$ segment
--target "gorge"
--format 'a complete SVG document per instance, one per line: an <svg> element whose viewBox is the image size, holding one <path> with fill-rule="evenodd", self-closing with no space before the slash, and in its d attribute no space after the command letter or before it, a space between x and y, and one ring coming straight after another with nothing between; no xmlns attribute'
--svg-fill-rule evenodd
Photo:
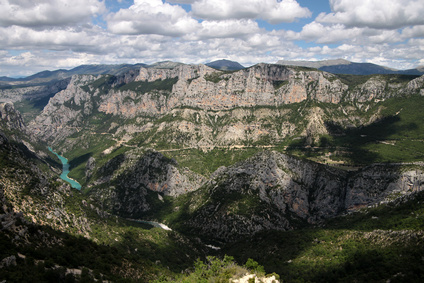
<svg viewBox="0 0 424 283"><path fill-rule="evenodd" d="M424 125L418 121L424 121L424 76L386 75L360 76L333 74L309 68L268 64L260 64L240 70L222 71L203 65L167 64L127 67L124 72L104 74L76 74L61 83L66 85L53 94L47 92L42 109L37 107L40 97L34 97L25 87L2 91L3 97L11 98L14 104L1 104L0 115L2 218L4 242L38 260L50 260L68 269L79 267L68 256L58 257L55 252L77 241L83 255L84 247L103 258L100 266L81 259L90 276L114 280L174 281L202 266L196 260L219 264L207 255L217 256L224 261L231 255L239 265L255 266L262 265L267 273L276 272L285 282L310 281L316 282L364 280L372 275L379 280L394 280L401 273L403 279L415 281L424 275L419 264L424 253L423 223L424 155ZM42 254L34 243L42 234L52 254ZM49 230L33 233L27 231L42 229L29 223L48 226L64 235ZM15 255L13 248L5 248L3 258ZM155 228L148 223L162 223L171 230ZM51 263L42 270L60 272ZM107 263L108 253L113 253L118 260ZM392 254L402 254L402 261L392 258ZM23 261L28 273L32 266ZM364 262L374 269L364 268Z"/></svg>

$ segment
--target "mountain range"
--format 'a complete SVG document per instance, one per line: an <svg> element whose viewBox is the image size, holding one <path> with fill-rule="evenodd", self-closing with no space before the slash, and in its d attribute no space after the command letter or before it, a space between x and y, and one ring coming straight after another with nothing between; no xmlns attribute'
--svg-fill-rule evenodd
<svg viewBox="0 0 424 283"><path fill-rule="evenodd" d="M141 67L162 68L168 68L183 64L182 63L167 61L154 63L149 65L140 63L139 64L101 65L82 65L69 70L61 69L53 71L43 71L27 77L20 78L0 77L0 84L6 85L19 83L19 84L32 82L37 83L67 78L77 74L104 74L117 75L122 74L131 70L137 70ZM280 60L275 64L293 66L299 66L318 69L327 72L337 74L369 75L376 74L393 74L416 75L424 75L424 67L421 66L414 69L402 70L398 70L370 63L358 63L352 62L342 59L335 60L311 61L294 61ZM223 71L237 71L246 68L237 62L224 59L210 62L204 65Z"/></svg>
<svg viewBox="0 0 424 283"><path fill-rule="evenodd" d="M423 278L422 258L424 254L424 125L418 121L424 121L424 76L397 74L356 75L330 73L319 69L324 67L352 65L341 61L302 66L260 63L247 68L225 60L206 65L190 65L168 61L147 65L81 66L69 71L36 74L24 84L0 88L0 221L0 278L13 282L21 282L29 276L39 281L87 281L226 282L253 275L264 281L266 272L285 282L340 282L397 281L420 282ZM68 159L70 166L69 177L82 184L81 190L74 189L60 178L62 163L48 148ZM151 224L172 229L153 228Z"/></svg>
<svg viewBox="0 0 424 283"><path fill-rule="evenodd" d="M352 62L342 59L337 59L335 60L311 61L290 61L280 60L276 63L282 65L296 66L300 66L319 69L320 70L336 74L366 75L381 74L393 74L416 75L424 75L424 67L422 66L414 69L402 70L398 70L370 63L358 63Z"/></svg>

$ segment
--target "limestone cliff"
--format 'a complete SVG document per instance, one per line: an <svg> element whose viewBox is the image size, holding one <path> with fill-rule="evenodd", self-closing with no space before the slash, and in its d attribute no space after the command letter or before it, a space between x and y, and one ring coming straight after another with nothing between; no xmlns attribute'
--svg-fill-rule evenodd
<svg viewBox="0 0 424 283"><path fill-rule="evenodd" d="M14 108L13 104L9 103L0 103L0 124L1 122L0 128L9 130L10 131L20 131L22 132L26 130L26 126L25 125L22 117L20 113Z"/></svg>
<svg viewBox="0 0 424 283"><path fill-rule="evenodd" d="M131 218L140 217L145 212L151 210L153 203L163 201L162 196L177 196L192 191L197 190L204 181L204 177L192 172L186 168L179 166L176 161L165 157L161 154L157 152L149 152L143 153L136 150L117 156L109 161L99 169L94 175L93 187L90 193L94 198L101 202L104 208L111 211Z"/></svg>
<svg viewBox="0 0 424 283"><path fill-rule="evenodd" d="M344 213L390 201L400 197L424 190L424 173L422 165L412 169L404 170L398 165L374 165L352 173L320 164L302 160L283 154L275 152L264 152L234 166L227 168L220 168L197 194L187 206L192 213L190 218L185 220L183 225L196 233L222 241L232 241L244 236L251 235L262 230L287 230L300 227L306 223L315 224L321 223L326 219L340 215Z"/></svg>
<svg viewBox="0 0 424 283"><path fill-rule="evenodd" d="M74 75L66 89L58 93L53 97L40 115L29 125L34 134L53 144L91 125L87 125L87 119L99 113L103 113L125 119L131 119L142 116L157 117L169 114L176 108L191 107L205 111L224 111L242 107L256 107L260 106L275 107L305 101L312 101L337 104L343 101L349 103L363 103L377 99L382 100L395 95L419 93L424 88L420 78L410 82L406 87L401 83L391 83L383 77L372 77L364 83L354 87L347 86L338 76L316 70L276 65L259 64L250 68L232 72L222 72L203 65L178 65L172 69L158 68L141 68L139 74L133 73L126 76L115 77L108 75L99 76L87 75ZM309 125L309 129L318 129L322 132L323 124ZM314 113L315 121L322 120ZM244 125L237 125L244 128L252 126ZM293 126L287 125L283 127L293 128ZM362 125L368 121L361 121ZM303 132L307 136L311 133Z"/></svg>
<svg viewBox="0 0 424 283"><path fill-rule="evenodd" d="M409 93L419 93L423 90L422 77L412 81L406 87L401 83L391 82L383 77L372 77L364 83L351 88L335 75L311 69L306 69L276 65L259 64L249 68L234 72L220 72L204 65L179 65L172 69L150 68L141 68L139 74L124 77L81 75L73 76L66 89L56 94L31 126L35 133L46 139L62 139L77 131L83 126L84 118L100 112L124 118L132 118L140 116L156 116L164 115L176 108L187 107L211 111L221 111L238 107L279 106L309 100L336 104L342 101L362 103L376 99L380 100L397 95ZM162 88L161 84L172 83L171 87Z"/></svg>
<svg viewBox="0 0 424 283"><path fill-rule="evenodd" d="M25 99L29 100L41 98L53 95L62 90L65 89L69 82L69 78L64 80L61 80L56 82L52 82L48 84L43 84L31 86L16 86L18 87L0 89L0 102L9 102L14 103Z"/></svg>

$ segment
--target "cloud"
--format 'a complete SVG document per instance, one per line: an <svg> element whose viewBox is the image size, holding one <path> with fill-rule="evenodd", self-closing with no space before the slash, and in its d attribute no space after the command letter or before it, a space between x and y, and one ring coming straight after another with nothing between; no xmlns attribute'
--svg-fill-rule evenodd
<svg viewBox="0 0 424 283"><path fill-rule="evenodd" d="M0 0L0 26L11 26L13 25L29 27L58 26L74 25L89 20L92 16L100 14L106 11L105 4L97 0L40 0L36 1L24 0Z"/></svg>
<svg viewBox="0 0 424 283"><path fill-rule="evenodd" d="M107 21L108 28L112 33L119 34L155 34L171 36L181 36L194 31L198 28L199 24L196 20L192 19L184 9L177 5L171 5L160 0L135 0L133 5L127 9L122 9L115 13L108 16Z"/></svg>
<svg viewBox="0 0 424 283"><path fill-rule="evenodd" d="M197 0L167 0L167 2L171 3L180 4L192 4Z"/></svg>
<svg viewBox="0 0 424 283"><path fill-rule="evenodd" d="M193 33L185 37L186 39L193 40L213 38L244 38L249 35L255 34L261 32L257 22L250 20L234 20L212 21L204 21L199 25L199 29Z"/></svg>
<svg viewBox="0 0 424 283"><path fill-rule="evenodd" d="M0 49L30 49L65 50L84 51L92 53L95 53L103 47L102 43L111 37L104 34L100 28L93 26L91 28L77 29L71 27L58 29L35 30L30 28L18 26L13 26L11 27L0 27Z"/></svg>
<svg viewBox="0 0 424 283"><path fill-rule="evenodd" d="M304 26L300 32L288 31L284 32L286 38L290 40L303 40L309 42L314 42L320 44L342 44L347 42L351 44L365 45L374 44L394 43L403 41L401 34L398 30L382 30L369 28L347 27L342 24L335 24L327 25L320 23L314 21Z"/></svg>
<svg viewBox="0 0 424 283"><path fill-rule="evenodd" d="M424 37L424 25L420 25L418 26L408 27L402 30L402 38L407 39L417 37Z"/></svg>
<svg viewBox="0 0 424 283"><path fill-rule="evenodd" d="M316 21L324 23L339 24L343 24L349 27L366 27L378 29L397 29L412 25L420 25L424 24L424 1L420 0L354 0L330 0L330 6L333 12L328 14L323 13L318 16Z"/></svg>
<svg viewBox="0 0 424 283"><path fill-rule="evenodd" d="M261 19L273 24L285 22L292 22L297 18L301 18L310 17L312 13L306 8L301 6L294 0L282 0L278 1L274 0L235 0L231 1L225 0L197 0L192 5L192 12L194 16L203 19L213 20L236 19Z"/></svg>
<svg viewBox="0 0 424 283"><path fill-rule="evenodd" d="M362 34L362 30L358 28L347 28L341 24L328 26L315 22L311 22L313 23L306 24L299 33L294 32L290 31L286 33L289 39L296 40L314 41L320 44L327 44L339 42L346 40L353 40Z"/></svg>
<svg viewBox="0 0 424 283"><path fill-rule="evenodd" d="M275 26L273 31L260 27L264 20L270 23L292 22L312 14L309 10L300 6L295 0L154 0L123 0L119 3L102 0L35 0L0 0L0 75L28 75L46 69L70 68L82 64L152 63L157 61L168 60L190 63L201 63L224 58L237 61L246 66L261 62L274 63L280 59L293 60L299 59L314 60L343 58L357 62L371 61L398 68L414 67L424 59L424 24L413 24L422 20L417 14L424 15L420 1L389 0L355 1L334 0L329 2L333 12L320 14L315 20L311 20L299 31L289 30L296 25L287 24ZM193 10L189 13L179 4L190 4ZM106 16L106 4L110 12ZM102 23L102 15L107 28Z"/></svg>

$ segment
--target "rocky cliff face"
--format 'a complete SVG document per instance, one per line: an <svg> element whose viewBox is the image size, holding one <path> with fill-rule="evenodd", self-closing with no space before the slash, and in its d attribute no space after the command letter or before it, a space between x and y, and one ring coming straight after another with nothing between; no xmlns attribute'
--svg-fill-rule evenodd
<svg viewBox="0 0 424 283"><path fill-rule="evenodd" d="M190 218L184 221L184 226L196 233L222 241L232 241L244 236L251 235L262 230L286 230L301 227L302 223L318 224L329 218L337 216L347 212L393 200L402 196L424 190L424 173L423 168L419 166L410 170L403 170L400 166L374 165L353 173L311 162L298 159L276 152L265 152L229 168L219 168L201 190L205 197L199 201L193 201L187 205L192 213Z"/></svg>
<svg viewBox="0 0 424 283"><path fill-rule="evenodd" d="M157 152L151 152L143 153L131 151L117 156L109 161L98 170L94 175L99 177L92 182L94 186L90 192L92 196L102 202L104 208L129 217L140 217L143 213L151 209L153 203L163 201L161 196L177 196L198 189L205 179L201 176L189 170L178 165L175 160L170 159Z"/></svg>
<svg viewBox="0 0 424 283"><path fill-rule="evenodd" d="M26 127L24 123L23 119L21 115L14 107L12 103L0 103L0 118L1 128L6 129L10 131L20 131L22 132L26 130Z"/></svg>
<svg viewBox="0 0 424 283"><path fill-rule="evenodd" d="M117 145L103 151L103 158L121 145L129 141L128 147L154 147L164 142L171 147L208 150L214 147L249 146L271 146L280 143L287 137L305 137L308 144L317 143L318 137L329 133L325 122L330 120L346 127L364 125L379 117L360 116L370 108L368 104L397 95L408 95L420 93L424 86L421 77L409 82L391 81L384 77L372 77L361 84L345 84L338 76L310 69L262 64L234 72L220 72L203 65L178 65L173 68L141 68L139 72L122 77L82 75L73 76L67 88L55 95L30 127L33 133L54 146L73 134L75 138L67 142L74 147L90 148L89 139L95 132L100 138L109 137ZM236 213L226 215L228 208L214 204L198 212L199 218L193 218L194 227L215 210L222 212L216 220L216 230L231 234L233 227L238 226L237 234L246 234L265 229L291 229L293 221L316 223L345 211L382 201L387 195L388 181L377 186L372 197L366 188L373 178L367 180L365 172L361 178L353 179L344 171L275 155L268 158L272 164L259 160L257 166L248 165L236 174L232 170L219 176L218 188L214 189L211 182L207 187L211 194L232 189L248 196L257 195L261 198L245 199L246 205L251 202L266 204L266 208L253 205L261 214L252 213L258 218L251 223L234 207ZM174 196L197 189L204 180L200 177L180 167L174 162L155 154L145 155L131 151L115 157L98 168L95 159L86 164L87 185L92 186L95 197L103 202L105 209L129 215L135 215L151 209L153 199L161 201L159 195ZM306 102L296 107L281 107L296 102ZM321 104L331 105L332 109L324 109ZM262 164L267 170L256 167ZM396 173L391 171L386 178ZM66 153L66 145L61 144Z"/></svg>
<svg viewBox="0 0 424 283"><path fill-rule="evenodd" d="M45 84L38 85L32 86L26 86L7 89L0 89L0 102L8 102L13 103L19 101L23 99L35 99L50 96L66 88L69 82L69 78L65 80L62 80L45 85Z"/></svg>
<svg viewBox="0 0 424 283"><path fill-rule="evenodd" d="M249 68L234 72L220 72L204 65L178 65L172 69L150 68L141 68L140 72L118 77L108 76L76 75L72 78L66 89L56 94L42 112L30 126L34 134L53 143L60 140L87 127L86 120L100 112L125 119L133 119L137 117L159 117L171 113L175 108L190 107L204 111L225 111L240 107L256 107L261 106L276 107L308 100L333 104L337 104L341 102L356 103L356 107L362 107L362 104L371 101L380 101L392 96L419 93L423 91L422 77L407 83L393 82L384 77L372 77L364 83L354 86L348 86L335 75L319 71L276 65L259 64ZM323 129L323 124L313 125L309 128ZM347 120L352 115L347 114Z"/></svg>
<svg viewBox="0 0 424 283"><path fill-rule="evenodd" d="M217 110L230 109L236 107L248 107L262 105L275 106L302 101L308 98L323 102L338 103L347 87L333 75L317 71L300 71L290 68L276 65L258 64L251 68L231 73L222 73L204 65L191 66L183 65L171 70L161 69L141 69L136 81L152 81L178 77L178 82L174 85L172 92L167 101L167 111L176 107L187 106L196 107L207 110ZM286 84L281 86L278 84Z"/></svg>
<svg viewBox="0 0 424 283"><path fill-rule="evenodd" d="M59 140L63 139L78 131L83 124L84 114L92 114L93 107L92 98L96 96L96 94L92 95L80 88L84 85L96 79L96 77L91 75L83 76L75 75L72 78L66 89L58 93L50 99L43 111L29 126L33 134L46 141Z"/></svg>

